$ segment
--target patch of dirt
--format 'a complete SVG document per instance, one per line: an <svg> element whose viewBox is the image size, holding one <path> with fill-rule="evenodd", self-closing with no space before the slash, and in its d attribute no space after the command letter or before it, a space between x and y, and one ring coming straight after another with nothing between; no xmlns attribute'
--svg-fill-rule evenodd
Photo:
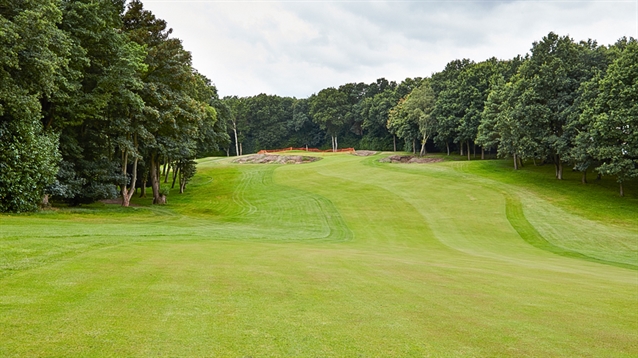
<svg viewBox="0 0 638 358"><path fill-rule="evenodd" d="M378 162L393 163L406 163L410 164L419 163L432 163L441 162L444 160L440 158L431 158L425 157L409 156L393 155L382 159Z"/></svg>
<svg viewBox="0 0 638 358"><path fill-rule="evenodd" d="M283 155L261 154L253 154L255 155L250 155L233 160L233 163L246 164L298 164L314 162L323 159L318 157L295 155Z"/></svg>
<svg viewBox="0 0 638 358"><path fill-rule="evenodd" d="M358 156L370 156L374 155L378 153L377 151L373 151L362 150L358 151L355 151L350 154L352 154Z"/></svg>

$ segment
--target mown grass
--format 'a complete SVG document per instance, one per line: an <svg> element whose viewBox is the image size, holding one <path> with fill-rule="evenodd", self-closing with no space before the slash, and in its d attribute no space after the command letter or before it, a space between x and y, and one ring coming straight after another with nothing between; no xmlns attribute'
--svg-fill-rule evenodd
<svg viewBox="0 0 638 358"><path fill-rule="evenodd" d="M502 161L451 161L421 165L378 164L379 155L367 158L327 153L322 161L300 165L234 165L223 159L201 159L196 176L184 195L170 194L167 207L151 207L148 199L134 199L135 207L126 209L100 204L28 215L0 215L0 356L518 356L598 356L629 357L638 355L638 230L636 197L618 198L608 182L584 186L569 180L558 182L546 178L547 168L529 166L515 173ZM529 244L540 237L547 245Z"/></svg>

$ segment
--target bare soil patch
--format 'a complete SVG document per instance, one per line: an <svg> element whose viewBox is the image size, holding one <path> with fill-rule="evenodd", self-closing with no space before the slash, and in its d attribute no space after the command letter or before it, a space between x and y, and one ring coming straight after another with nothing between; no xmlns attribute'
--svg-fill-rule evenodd
<svg viewBox="0 0 638 358"><path fill-rule="evenodd" d="M382 159L378 162L395 163L406 163L411 164L418 163L416 164L425 163L432 163L441 162L444 160L440 158L417 157L415 156L409 156L393 155Z"/></svg>
<svg viewBox="0 0 638 358"><path fill-rule="evenodd" d="M360 151L355 151L350 154L352 154L358 156L371 156L376 154L379 152L375 151L359 150Z"/></svg>
<svg viewBox="0 0 638 358"><path fill-rule="evenodd" d="M314 162L319 160L323 158L309 156L295 155L283 155L261 154L253 154L255 155L250 155L233 160L233 163L246 164L298 164Z"/></svg>

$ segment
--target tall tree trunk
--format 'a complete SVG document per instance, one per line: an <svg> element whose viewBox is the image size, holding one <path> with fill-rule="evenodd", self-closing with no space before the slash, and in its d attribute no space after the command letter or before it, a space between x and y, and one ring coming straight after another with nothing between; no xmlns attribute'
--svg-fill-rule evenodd
<svg viewBox="0 0 638 358"><path fill-rule="evenodd" d="M557 160L557 164L556 162L557 168L557 178L558 180L562 180L563 178L563 168L562 161L559 155L556 156Z"/></svg>
<svg viewBox="0 0 638 358"><path fill-rule="evenodd" d="M465 155L464 154L463 147L463 143L461 143L463 142L459 143L459 151L461 156Z"/></svg>
<svg viewBox="0 0 638 358"><path fill-rule="evenodd" d="M396 135L393 135L393 151L396 152Z"/></svg>
<svg viewBox="0 0 638 358"><path fill-rule="evenodd" d="M516 170L518 170L518 161L517 154L515 153L513 154L514 168Z"/></svg>
<svg viewBox="0 0 638 358"><path fill-rule="evenodd" d="M168 183L168 179L170 170L174 165L168 163L168 159L167 162L168 167L167 170L165 165L165 169L164 178L164 183Z"/></svg>
<svg viewBox="0 0 638 358"><path fill-rule="evenodd" d="M412 144L412 152L414 156L416 153L416 139L413 139Z"/></svg>
<svg viewBox="0 0 638 358"><path fill-rule="evenodd" d="M624 192L623 185L622 181L619 183L620 187L620 197L624 197Z"/></svg>
<svg viewBox="0 0 638 358"><path fill-rule="evenodd" d="M180 171L180 167L176 165L174 170L173 175L171 189L173 189L178 175L179 175Z"/></svg>
<svg viewBox="0 0 638 358"><path fill-rule="evenodd" d="M561 179L559 169L560 165L560 156L558 155L554 155L554 160L555 172L555 176L557 179Z"/></svg>
<svg viewBox="0 0 638 358"><path fill-rule="evenodd" d="M485 154L484 147L481 147L481 160L484 160L485 158Z"/></svg>
<svg viewBox="0 0 638 358"><path fill-rule="evenodd" d="M160 186L158 174L158 161L157 154L153 153L150 160L150 173L151 185L153 193L153 204L164 204L165 200L161 194L160 196Z"/></svg>
<svg viewBox="0 0 638 358"><path fill-rule="evenodd" d="M233 122L233 129L235 142L236 156L239 156L240 154L239 146L238 142L238 138L236 126L236 122Z"/></svg>
<svg viewBox="0 0 638 358"><path fill-rule="evenodd" d="M450 154L450 149L449 144L450 143L446 142L447 155L449 156Z"/></svg>
<svg viewBox="0 0 638 358"><path fill-rule="evenodd" d="M231 148L226 148L226 154L228 158L229 156L229 149Z"/></svg>
<svg viewBox="0 0 638 358"><path fill-rule="evenodd" d="M426 153L426 143L428 138L425 134L422 139L422 143L419 156L424 156Z"/></svg>
<svg viewBox="0 0 638 358"><path fill-rule="evenodd" d="M179 179L179 193L182 194L183 194L184 190L184 184L185 186L184 179L183 171L180 171L180 174L178 175Z"/></svg>
<svg viewBox="0 0 638 358"><path fill-rule="evenodd" d="M239 151L240 155L243 155L243 149L241 141L239 144Z"/></svg>
<svg viewBox="0 0 638 358"><path fill-rule="evenodd" d="M471 159L470 147L469 140L466 142L467 148L467 158L469 162Z"/></svg>
<svg viewBox="0 0 638 358"><path fill-rule="evenodd" d="M121 163L122 163L121 172L123 178L126 177L127 173L128 157L128 150L122 150L122 154ZM127 207L129 206L129 199L127 189L127 183L124 183L120 185L120 187L122 198L122 206Z"/></svg>
<svg viewBox="0 0 638 358"><path fill-rule="evenodd" d="M335 138L335 151L339 150L338 149L338 136L333 137Z"/></svg>
<svg viewBox="0 0 638 358"><path fill-rule="evenodd" d="M146 189L148 178L148 169L144 174L144 178L142 182L141 189L140 198L145 198L146 196Z"/></svg>
<svg viewBox="0 0 638 358"><path fill-rule="evenodd" d="M135 134L134 139L134 144L136 153L133 166L132 172L132 176L129 189L125 183L121 186L122 200L122 206L127 207L130 205L130 201L135 192L135 187L137 179L137 166L138 162L137 149L138 148L137 141L137 137ZM124 155L122 166L123 174L125 177L127 173L128 155L128 149Z"/></svg>

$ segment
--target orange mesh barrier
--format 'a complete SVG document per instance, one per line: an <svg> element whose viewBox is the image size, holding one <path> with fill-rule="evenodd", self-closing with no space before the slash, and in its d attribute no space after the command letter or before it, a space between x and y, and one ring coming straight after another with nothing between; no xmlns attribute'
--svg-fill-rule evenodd
<svg viewBox="0 0 638 358"><path fill-rule="evenodd" d="M277 149L265 150L261 150L256 154L265 154L279 152L298 150L298 151L319 152L352 152L356 150L353 148L347 148L337 149L336 151L330 150L332 149L326 150L322 150L315 148L299 148L289 147L287 148Z"/></svg>

